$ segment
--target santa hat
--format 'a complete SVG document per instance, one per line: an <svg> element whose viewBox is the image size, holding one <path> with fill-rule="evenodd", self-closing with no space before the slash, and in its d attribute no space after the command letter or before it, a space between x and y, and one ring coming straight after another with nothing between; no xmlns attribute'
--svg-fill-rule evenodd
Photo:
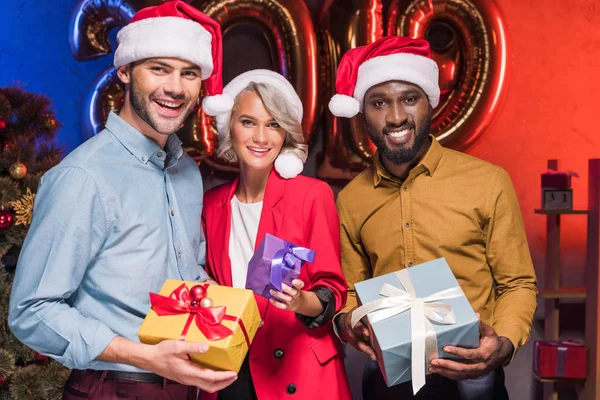
<svg viewBox="0 0 600 400"><path fill-rule="evenodd" d="M433 109L439 104L440 90L438 84L438 66L431 56L430 46L426 40L395 36L389 36L378 40L369 45L357 47L348 51L343 57L337 70L336 91L329 104L329 109L335 116L351 118L362 112L364 95L372 87L388 81L405 81L419 86L426 94Z"/></svg>
<svg viewBox="0 0 600 400"><path fill-rule="evenodd" d="M189 61L201 67L201 77L204 81L207 93L212 97L212 101L204 105L211 108L210 112L219 112L232 106L220 96L222 92L222 37L220 27L218 23L194 7L182 1L169 1L160 5L145 8L136 13L127 26L123 27L117 35L118 46L115 52L114 63L115 68L137 61L154 57L173 57Z"/></svg>
<svg viewBox="0 0 600 400"><path fill-rule="evenodd" d="M284 97L291 109L295 120L300 124L302 123L303 113L303 108L302 103L294 88L288 80L280 74L270 70L262 69L258 69L248 71L236 77L224 87L222 96L232 105L231 109L218 113L210 114L206 109L204 102L211 101L211 97L204 98L203 108L206 113L215 117L218 132L221 133L223 129L230 121L231 116L230 112L236 97L243 90L252 82L266 84L272 86ZM287 151L282 151L275 161L275 168L281 177L288 179L293 178L300 174L303 169L303 161L295 153Z"/></svg>

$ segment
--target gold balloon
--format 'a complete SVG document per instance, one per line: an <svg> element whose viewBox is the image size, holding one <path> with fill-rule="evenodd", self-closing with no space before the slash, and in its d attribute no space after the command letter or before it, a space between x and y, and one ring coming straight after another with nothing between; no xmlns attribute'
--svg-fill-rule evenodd
<svg viewBox="0 0 600 400"><path fill-rule="evenodd" d="M335 93L335 80L337 67L343 55L350 49L358 46L370 44L383 36L383 25L382 6L380 0L336 0L323 10L320 23L320 44L323 56L321 79L322 90L321 95L327 103ZM317 171L317 175L322 178L333 179L350 179L369 164L375 149L366 132L361 114L351 119L334 117L327 109L325 120L325 157Z"/></svg>
<svg viewBox="0 0 600 400"><path fill-rule="evenodd" d="M386 24L386 34L426 39L430 42L433 56L439 67L441 96L440 103L434 111L431 131L444 145L459 149L463 149L471 143L489 126L506 90L510 65L508 61L509 47L504 19L493 1L485 0L431 0L427 2L416 0L392 0L388 8Z"/></svg>
<svg viewBox="0 0 600 400"><path fill-rule="evenodd" d="M24 178L25 177L27 173L27 169L26 165L19 161L18 161L14 163L9 167L9 174L10 174L12 178L19 180Z"/></svg>
<svg viewBox="0 0 600 400"><path fill-rule="evenodd" d="M316 36L309 10L303 1L293 0L197 0L189 3L220 23L224 37L236 26L248 24L260 29L269 47L276 71L288 78L296 90L303 104L303 125L305 140L310 143L318 126L318 120L322 107L319 101L317 80L318 76L318 56ZM238 166L217 159L214 155L218 143L216 128L212 119L199 110L198 114L189 120L179 134L187 151L198 161L202 160L216 169L227 171L236 171ZM235 68L236 75L253 67L243 68L243 60L237 60L236 65L224 63L224 76L232 75L228 72Z"/></svg>

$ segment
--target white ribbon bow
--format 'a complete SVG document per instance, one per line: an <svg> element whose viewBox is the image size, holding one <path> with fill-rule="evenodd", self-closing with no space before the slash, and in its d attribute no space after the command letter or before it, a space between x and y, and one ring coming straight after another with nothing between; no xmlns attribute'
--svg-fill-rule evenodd
<svg viewBox="0 0 600 400"><path fill-rule="evenodd" d="M352 314L351 323L353 328L367 314L371 323L375 323L407 311L411 309L411 339L412 343L411 354L412 381L413 393L416 394L425 384L426 367L429 367L431 360L438 357L437 334L431 322L448 325L456 323L456 315L451 306L438 301L465 296L459 286L440 291L424 298L417 297L407 269L395 273L405 290L400 289L387 283L383 285L379 294L387 298L372 301L357 308Z"/></svg>

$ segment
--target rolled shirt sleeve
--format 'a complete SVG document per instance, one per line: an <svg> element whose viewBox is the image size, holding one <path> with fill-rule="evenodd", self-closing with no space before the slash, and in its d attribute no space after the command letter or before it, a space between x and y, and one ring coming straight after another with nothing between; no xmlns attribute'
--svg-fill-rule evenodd
<svg viewBox="0 0 600 400"><path fill-rule="evenodd" d="M9 304L9 327L19 340L39 353L52 357L69 368L84 369L101 354L117 334L98 319L90 318L71 306L71 300L77 296L78 289L90 263L101 249L111 227L110 207L100 185L90 173L78 167L62 167L49 172L42 178L35 201L33 219L19 258Z"/></svg>

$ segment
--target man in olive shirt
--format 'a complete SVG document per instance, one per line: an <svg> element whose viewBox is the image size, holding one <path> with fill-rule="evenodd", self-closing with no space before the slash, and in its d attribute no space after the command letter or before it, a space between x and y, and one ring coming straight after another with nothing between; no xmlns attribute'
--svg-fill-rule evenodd
<svg viewBox="0 0 600 400"><path fill-rule="evenodd" d="M537 296L536 280L518 202L509 176L503 169L462 153L443 148L429 133L432 109L439 103L438 70L426 41L397 37L386 37L371 44L350 50L341 61L336 84L337 93L328 106L335 116L352 117L362 110L369 135L378 149L372 166L360 174L340 192L337 202L341 225L342 266L350 289L346 308L335 320L340 337L375 360L375 353L370 346L368 329L360 322L354 329L350 326L351 315L356 305L354 283L445 256L464 293L480 317L480 348L471 350L447 345L443 350L463 358L462 362L440 359L432 359L427 384L413 397L420 399L507 399L502 369L529 338ZM367 362L363 382L364 399L398 399L413 398L410 382L387 388L375 362Z"/></svg>

